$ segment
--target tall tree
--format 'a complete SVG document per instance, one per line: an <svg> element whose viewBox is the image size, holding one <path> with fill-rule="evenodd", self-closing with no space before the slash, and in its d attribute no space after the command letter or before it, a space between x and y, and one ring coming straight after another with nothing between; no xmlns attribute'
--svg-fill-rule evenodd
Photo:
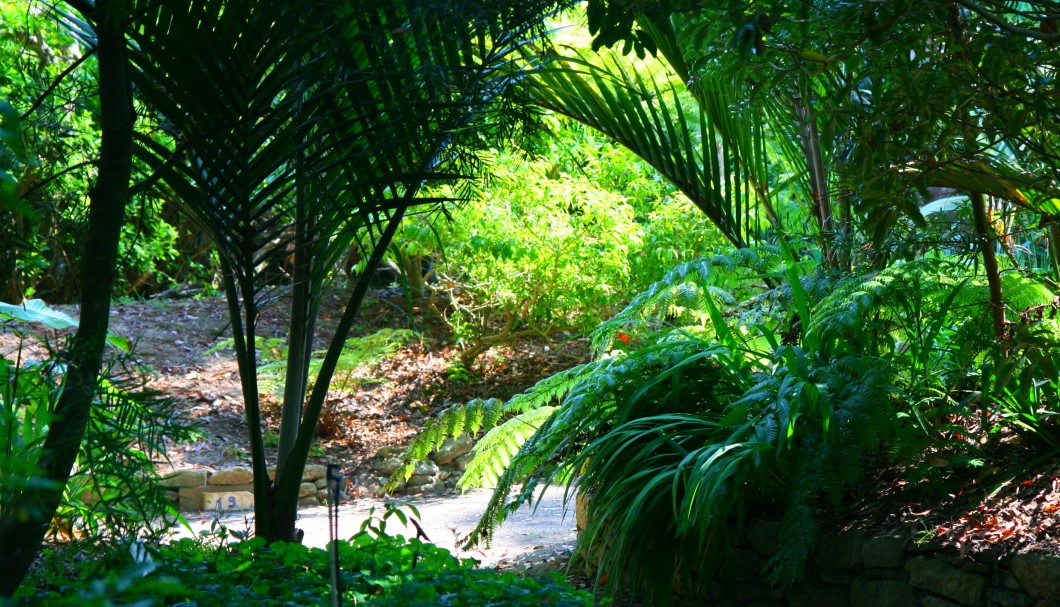
<svg viewBox="0 0 1060 607"><path fill-rule="evenodd" d="M101 143L96 180L89 193L90 203L88 234L84 244L84 286L80 297L81 309L79 327L65 355L66 370L63 391L55 407L54 416L37 465L48 482L41 488L18 495L15 499L21 503L4 512L28 513L29 521L12 515L0 521L0 596L9 596L17 589L34 559L61 498L83 438L96 392L108 327L110 304L118 252L118 242L129 192L132 163L135 115L133 111L125 38L125 2L118 0L100 0L94 4L70 1L95 31L98 72Z"/></svg>

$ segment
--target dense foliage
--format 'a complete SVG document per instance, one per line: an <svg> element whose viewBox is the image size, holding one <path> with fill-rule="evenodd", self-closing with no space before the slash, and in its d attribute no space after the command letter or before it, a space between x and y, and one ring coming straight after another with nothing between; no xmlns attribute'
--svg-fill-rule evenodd
<svg viewBox="0 0 1060 607"><path fill-rule="evenodd" d="M560 332L584 334L678 259L712 253L725 243L704 217L680 202L673 187L657 177L633 154L581 126L555 122L548 149L539 157L528 161L524 152L497 152L489 179L478 195L451 212L452 220L441 222L431 234L442 244L434 262L432 291L454 331L454 337L464 348L462 363L471 368L476 357L491 346L525 336L546 337Z"/></svg>
<svg viewBox="0 0 1060 607"><path fill-rule="evenodd" d="M711 583L734 565L732 549L744 521L770 516L782 519L781 549L764 571L776 582L796 581L816 540L815 520L824 504L840 507L848 490L862 478L865 455L906 464L912 480L938 479L934 451L945 450L948 467L984 466L987 445L1018 434L1045 455L1057 453L1060 429L1054 424L1057 382L1049 354L1060 338L1056 319L1041 312L1054 306L1055 294L1037 281L1006 273L1006 292L1014 309L1012 330L1018 347L988 339L987 284L953 260L927 258L836 281L819 274L788 283L782 254L766 249L681 264L595 332L598 359L548 379L506 402L476 401L448 409L410 446L409 465L438 446L445 437L487 429L461 483L499 487L475 534L484 540L512 509L533 499L541 484L566 484L583 499L589 522L579 550L615 584L643 588L655 600L668 601L671 591L723 593ZM758 281L763 274L782 284L748 298L736 297L722 285Z"/></svg>
<svg viewBox="0 0 1060 607"><path fill-rule="evenodd" d="M191 435L189 425L179 417L174 401L143 386L144 380L128 354L116 349L117 354L106 366L86 434L76 459L76 470L64 490L63 500L51 523L51 534L59 539L152 537L161 532L176 513L156 482L144 482L157 478L154 461L165 454L165 441L180 441ZM20 307L0 302L0 337L12 337L15 349L0 360L0 489L0 515L18 520L30 520L42 506L32 501L14 497L38 494L41 484L47 483L37 468L43 444L55 416L55 406L63 390L65 366L58 352L62 344L39 340L43 332L76 327L78 321L43 304L40 300L33 300ZM128 349L128 341L112 335L111 342Z"/></svg>
<svg viewBox="0 0 1060 607"><path fill-rule="evenodd" d="M75 597L64 588L42 588L36 599L67 603L143 597L279 604L325 600L324 553L275 540L292 539L299 474L326 408L327 390L344 365L394 347L404 332L344 344L372 277L387 257L402 278L410 305L428 299L453 330L467 368L490 346L519 337L591 332L595 358L506 401L479 400L449 408L411 446L400 479L449 436L484 433L461 483L498 487L473 539L486 539L511 509L530 501L542 484L566 484L588 516L579 554L616 589L631 587L662 603L676 590L690 596L721 596L744 523L759 516L781 520L781 549L762 570L776 584L796 581L813 550L821 514L841 506L870 466L894 466L941 492L939 467L959 473L987 465L999 447L1020 444L1046 459L1060 452L1056 278L1060 277L1060 198L1055 66L1060 62L1056 11L1051 2L979 3L971 0L871 3L819 0L590 0L583 9L593 41L568 33L546 44L545 21L562 6L552 2L343 3L194 0L183 3L99 2L68 1L75 12L0 2L0 299L42 295L58 301L101 285L82 283L92 207L130 210L120 230L119 284L128 294L146 295L190 279L219 284L228 299L250 430L260 539L229 545L177 541ZM341 548L348 598L390 604L468 604L587 600L549 583L487 576L431 547L364 531ZM0 495L0 531L49 514L25 498L44 481L38 468L57 406L76 367L53 355L43 362L4 359ZM94 492L122 536L129 483L120 468L147 462L135 445L171 431L166 408L115 379L89 382L87 405L66 416L88 424L78 463L98 481ZM106 96L137 104L136 182L85 189L110 167L127 183L130 155L103 154L114 117L102 108ZM355 284L335 339L322 354L314 343L320 299L341 265ZM276 393L281 423L277 481L267 477L261 411L263 390ZM287 343L264 343L256 332L261 309L281 292L291 304ZM90 524L85 490L74 477L60 514ZM104 84L108 40L112 70L128 68L125 83ZM543 127L524 149L510 149L512 136ZM95 305L95 328L106 322L106 305ZM469 179L486 169L491 178L469 188Z"/></svg>
<svg viewBox="0 0 1060 607"><path fill-rule="evenodd" d="M81 45L41 4L8 1L0 2L0 109L0 123L0 184L6 194L0 207L0 236L5 245L0 252L0 299L11 302L36 295L56 304L72 301L80 291L81 246L87 227L88 202L83 194L84 184L95 176L95 157L100 143L98 102L92 97L96 88L95 56L83 54ZM122 233L118 293L123 295L147 296L189 281L210 288L214 270L206 242L177 212L175 202L166 192L143 192L138 195Z"/></svg>

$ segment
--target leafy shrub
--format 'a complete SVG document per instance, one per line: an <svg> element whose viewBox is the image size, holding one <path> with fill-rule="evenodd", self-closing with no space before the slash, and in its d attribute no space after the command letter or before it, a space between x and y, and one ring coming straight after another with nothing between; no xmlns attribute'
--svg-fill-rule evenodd
<svg viewBox="0 0 1060 607"><path fill-rule="evenodd" d="M451 221L435 221L436 217L412 217L404 223L390 251L393 264L405 279L407 295L433 294L463 351L461 364L470 370L478 356L492 346L525 336L588 331L642 288L654 281L676 260L712 253L724 240L703 215L677 199L676 189L630 152L577 123L551 121L552 138L536 158L528 161L520 151L497 151L491 178L462 206L450 210Z"/></svg>
<svg viewBox="0 0 1060 607"><path fill-rule="evenodd" d="M546 336L561 331L583 331L594 325L630 286L627 255L639 242L640 230L622 194L602 190L582 175L550 176L551 163L544 159L520 165L512 161L499 165L483 198L454 212L455 221L445 228L446 258L439 270L439 288L447 291L452 309L448 316L456 338L466 350L462 361L467 367L491 345L525 335Z"/></svg>
<svg viewBox="0 0 1060 607"><path fill-rule="evenodd" d="M966 265L946 260L923 259L839 281L824 277L798 277L782 250L766 249L682 263L594 332L597 359L549 378L508 401L475 401L445 410L411 445L398 481L447 436L486 430L461 481L462 485L496 485L494 495L471 541L486 540L510 511L532 500L541 485L563 483L583 497L589 523L578 549L607 575L612 588L632 585L662 602L673 588L706 593L715 575L733 566L732 549L741 521L758 516L782 517L781 549L765 566L773 582L796 581L816 540L816 518L821 507L839 507L847 489L861 478L866 454L907 456L915 463L957 423L974 428L975 408L958 394L974 394L984 412L980 432L995 433L1007 425L1055 450L1056 364L1043 364L1057 333L1052 294L1035 281L1010 272L1005 278L1011 306L1029 306L1011 328L1014 338L997 345L988 340L987 285ZM780 286L750 296L763 279ZM974 375L983 389L962 383Z"/></svg>

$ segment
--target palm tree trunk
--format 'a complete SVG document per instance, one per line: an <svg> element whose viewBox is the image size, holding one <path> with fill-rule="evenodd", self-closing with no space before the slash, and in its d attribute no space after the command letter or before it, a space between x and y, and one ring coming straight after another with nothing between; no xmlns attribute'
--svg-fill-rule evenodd
<svg viewBox="0 0 1060 607"><path fill-rule="evenodd" d="M313 436L331 380L348 336L370 286L370 278L379 267L403 217L407 206L399 206L387 220L386 227L375 244L372 253L351 294L321 366L298 429L296 442L291 451L286 465L282 470L278 469L275 484L275 496L270 511L266 513L256 508L257 517L267 514L269 519L264 528L260 521L256 529L260 535L264 529L269 532L264 536L268 541L289 540L297 537L295 526L297 516L298 494L302 476Z"/></svg>
<svg viewBox="0 0 1060 607"><path fill-rule="evenodd" d="M824 265L830 269L837 269L839 264L834 245L835 235L835 221L831 202L826 168L824 162L816 120L809 103L800 99L794 109L796 117L801 123L800 137L807 168L814 214L818 225L818 239Z"/></svg>
<svg viewBox="0 0 1060 607"><path fill-rule="evenodd" d="M1060 285L1060 224L1052 221L1047 224L1046 233L1050 255L1051 266L1053 278Z"/></svg>
<svg viewBox="0 0 1060 607"><path fill-rule="evenodd" d="M119 238L129 193L132 162L134 116L125 47L123 3L116 0L101 0L93 7L72 3L96 25L101 138L97 180L90 191L89 223L83 260L80 323L68 353L64 387L54 412L55 421L51 424L38 465L49 485L19 499L33 504L31 508L12 508L33 513L30 521L8 519L0 522L0 596L11 596L21 583L34 560L60 501L85 433L97 387L107 333Z"/></svg>

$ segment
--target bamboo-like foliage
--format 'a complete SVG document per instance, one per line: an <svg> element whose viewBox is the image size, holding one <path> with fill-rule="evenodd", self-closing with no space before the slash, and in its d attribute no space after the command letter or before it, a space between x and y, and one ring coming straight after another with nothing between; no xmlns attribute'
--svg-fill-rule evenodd
<svg viewBox="0 0 1060 607"><path fill-rule="evenodd" d="M140 137L142 163L180 198L188 213L215 242L221 260L244 395L254 470L257 532L271 539L293 538L298 485L329 383L368 283L363 279L353 291L308 400L306 396L318 305L332 268L360 231L367 231L374 248L363 274L372 274L407 208L444 201L419 195L426 182L467 178L476 168L474 151L486 136L508 134L528 117L510 100L523 75L513 60L526 41L540 34L543 17L553 8L553 2L471 2L425 3L400 0L346 4L309 0L290 2L193 0L152 4L137 15L132 51L138 94L157 121L157 129ZM277 273L292 299L288 354L275 485L267 477L256 365L256 341L260 308L277 294Z"/></svg>

